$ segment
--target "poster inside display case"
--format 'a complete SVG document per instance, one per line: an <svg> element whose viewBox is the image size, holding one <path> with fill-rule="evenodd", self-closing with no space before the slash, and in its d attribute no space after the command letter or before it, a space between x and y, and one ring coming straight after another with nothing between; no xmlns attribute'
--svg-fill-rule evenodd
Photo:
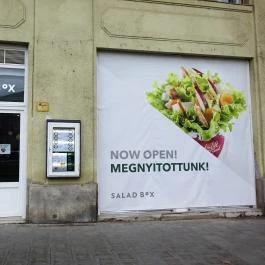
<svg viewBox="0 0 265 265"><path fill-rule="evenodd" d="M80 177L80 121L73 120L69 121L65 120L47 120L47 178L58 177Z"/></svg>

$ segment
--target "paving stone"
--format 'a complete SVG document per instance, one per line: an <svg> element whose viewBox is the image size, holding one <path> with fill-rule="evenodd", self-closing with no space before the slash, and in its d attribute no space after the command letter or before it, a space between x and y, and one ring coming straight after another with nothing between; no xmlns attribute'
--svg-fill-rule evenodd
<svg viewBox="0 0 265 265"><path fill-rule="evenodd" d="M102 265L222 265L226 264L237 265L265 265L265 218L251 219L227 220L220 219L204 220L169 221L117 223L102 223L82 225L44 225L18 224L0 225L0 265Z"/></svg>

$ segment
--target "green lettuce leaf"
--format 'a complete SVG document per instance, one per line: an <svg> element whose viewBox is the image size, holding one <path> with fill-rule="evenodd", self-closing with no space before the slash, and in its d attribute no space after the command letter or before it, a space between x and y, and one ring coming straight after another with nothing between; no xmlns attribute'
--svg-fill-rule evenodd
<svg viewBox="0 0 265 265"><path fill-rule="evenodd" d="M180 111L173 111L165 106L165 101L162 100L162 96L166 91L168 87L173 88L177 91L178 96L182 102L195 102L195 93L192 80L187 75L180 79L175 73L170 73L165 83L160 85L156 82L153 84L154 90L153 92L147 92L147 99L151 105L169 119L186 133L194 132L199 134L203 140L209 140L219 133L229 131L231 132L233 128L233 121L239 117L242 112L246 111L247 108L245 95L231 86L228 83L225 90L232 94L233 99L233 103L222 106L217 106L216 110L212 119L208 127L206 129L200 122L193 108L187 110L185 114ZM208 74L203 76L197 75L195 77L202 91L206 93L209 89L209 84L208 79L210 74L208 71ZM220 76L216 74L213 76L216 82L221 82Z"/></svg>

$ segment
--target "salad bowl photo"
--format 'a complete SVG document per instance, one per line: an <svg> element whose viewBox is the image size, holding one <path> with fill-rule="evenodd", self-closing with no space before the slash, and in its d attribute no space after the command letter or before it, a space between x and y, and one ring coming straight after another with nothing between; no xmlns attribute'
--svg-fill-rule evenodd
<svg viewBox="0 0 265 265"><path fill-rule="evenodd" d="M195 141L215 156L219 156L224 146L225 138L222 133L227 131L232 132L233 126L233 121L238 118L242 112L246 111L246 97L242 92L235 89L231 84L222 82L218 74L216 73L212 75L210 72L204 73L195 68L186 68L182 67L182 76L180 77L173 73L169 73L167 80L161 85L155 82L153 86L155 91L147 92L147 98L150 104L186 133L190 135Z"/></svg>

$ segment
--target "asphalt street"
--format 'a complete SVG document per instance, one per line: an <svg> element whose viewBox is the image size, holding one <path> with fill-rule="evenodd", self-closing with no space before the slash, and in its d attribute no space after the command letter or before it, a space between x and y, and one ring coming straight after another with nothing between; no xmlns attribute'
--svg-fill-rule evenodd
<svg viewBox="0 0 265 265"><path fill-rule="evenodd" d="M252 218L250 219L225 219L170 221L137 222L103 223L76 225L44 225L22 224L0 224L0 265L44 265L48 264L63 265L190 265L265 265L265 218Z"/></svg>

